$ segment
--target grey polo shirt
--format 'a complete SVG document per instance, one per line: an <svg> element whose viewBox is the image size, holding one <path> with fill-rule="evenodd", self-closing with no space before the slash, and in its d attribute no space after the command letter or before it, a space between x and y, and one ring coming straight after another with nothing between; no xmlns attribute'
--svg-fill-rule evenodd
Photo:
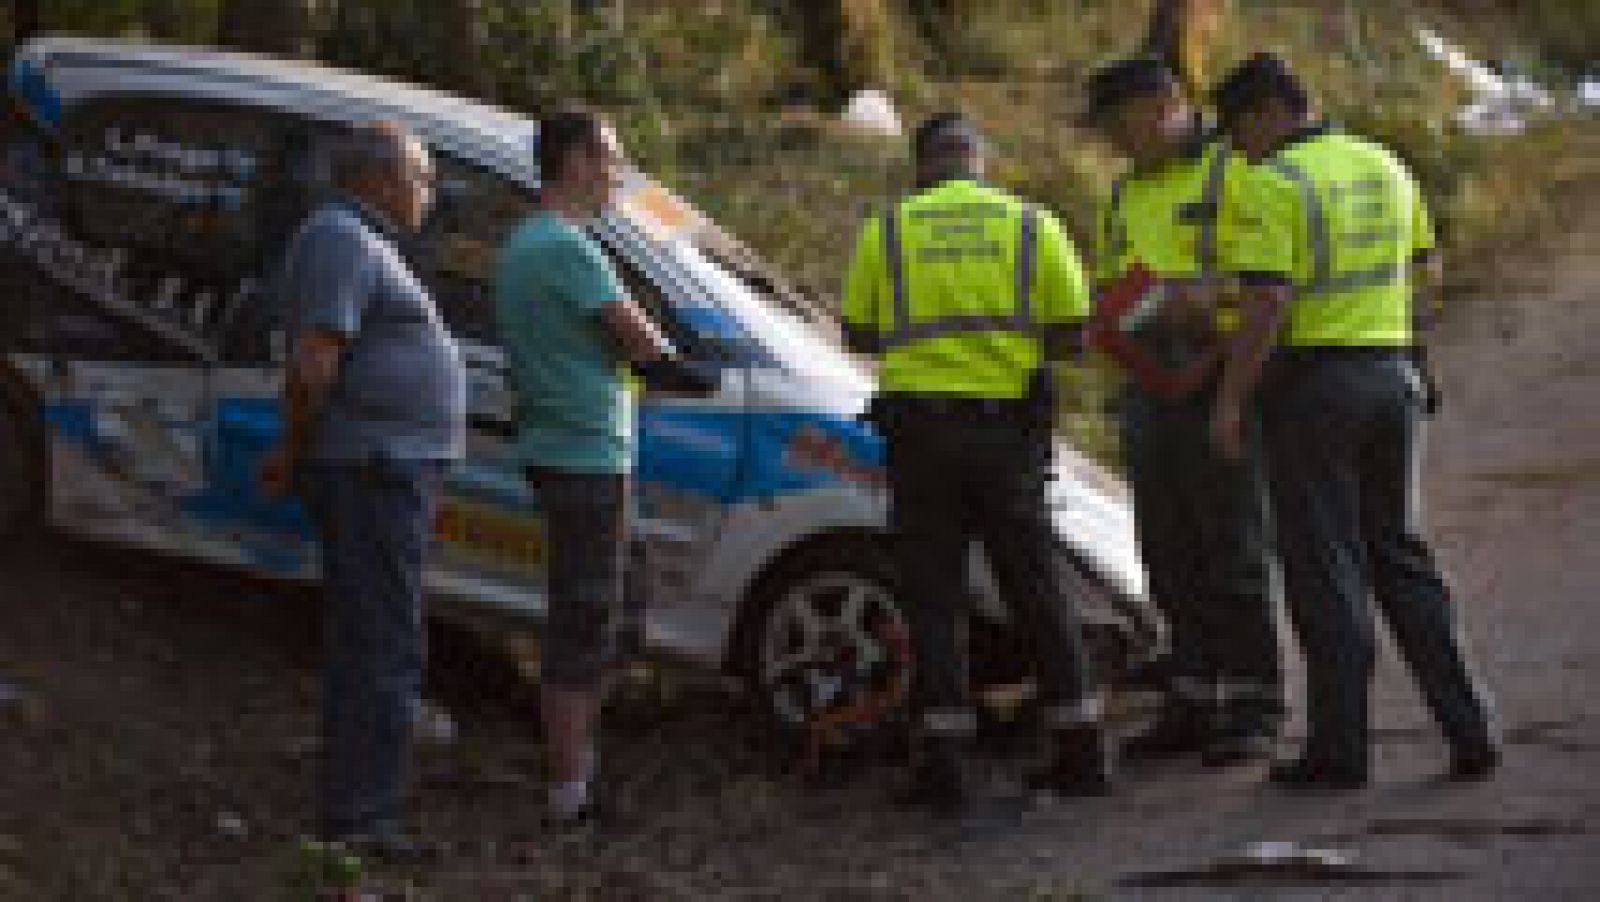
<svg viewBox="0 0 1600 902"><path fill-rule="evenodd" d="M461 357L425 286L412 271L397 247L395 230L379 213L348 198L322 207L307 220L291 242L278 289L292 334L325 328L348 340L337 382L309 441L308 458L325 462L362 462L378 457L401 460L453 460L463 456L466 385Z"/></svg>

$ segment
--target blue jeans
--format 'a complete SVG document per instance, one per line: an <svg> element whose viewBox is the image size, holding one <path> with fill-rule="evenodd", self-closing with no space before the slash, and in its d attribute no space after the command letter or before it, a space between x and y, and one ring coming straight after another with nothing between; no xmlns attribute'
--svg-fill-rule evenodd
<svg viewBox="0 0 1600 902"><path fill-rule="evenodd" d="M321 717L323 751L319 796L321 828L327 837L397 830L404 808L411 729L419 705L424 656L423 571L444 464L432 461L397 461L376 459L366 463L309 463L300 472L300 492L321 539L326 602Z"/></svg>

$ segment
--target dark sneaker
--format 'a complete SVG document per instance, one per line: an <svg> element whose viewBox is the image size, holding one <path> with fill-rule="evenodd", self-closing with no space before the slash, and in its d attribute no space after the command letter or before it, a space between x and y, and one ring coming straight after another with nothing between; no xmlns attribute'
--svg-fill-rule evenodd
<svg viewBox="0 0 1600 902"><path fill-rule="evenodd" d="M602 809L593 798L575 812L566 813L547 809L543 819L546 829L553 833L571 837L580 837L593 835L597 831L605 817Z"/></svg>
<svg viewBox="0 0 1600 902"><path fill-rule="evenodd" d="M1269 781L1274 785L1285 790L1314 792L1321 791L1339 792L1360 789L1368 784L1368 776L1364 768L1330 765L1301 758L1275 763L1269 774Z"/></svg>
<svg viewBox="0 0 1600 902"><path fill-rule="evenodd" d="M945 768L917 767L907 782L897 788L892 795L892 802L899 807L925 809L941 817L959 818L971 805L972 797L965 780L959 773L950 772Z"/></svg>
<svg viewBox="0 0 1600 902"><path fill-rule="evenodd" d="M1170 759L1200 753L1212 735L1200 713L1188 705L1169 702L1163 706L1153 723L1144 731L1123 741L1120 752L1123 760L1136 763Z"/></svg>
<svg viewBox="0 0 1600 902"><path fill-rule="evenodd" d="M1456 749L1452 753L1450 766L1446 774L1446 779L1455 782L1476 782L1490 779L1501 764L1501 754L1499 748L1491 743L1469 749Z"/></svg>
<svg viewBox="0 0 1600 902"><path fill-rule="evenodd" d="M1050 737L1055 749L1051 763L1043 770L1029 776L1027 783L1031 790L1050 792L1059 797L1066 798L1105 796L1112 791L1112 757L1105 735L1099 726L1055 730Z"/></svg>

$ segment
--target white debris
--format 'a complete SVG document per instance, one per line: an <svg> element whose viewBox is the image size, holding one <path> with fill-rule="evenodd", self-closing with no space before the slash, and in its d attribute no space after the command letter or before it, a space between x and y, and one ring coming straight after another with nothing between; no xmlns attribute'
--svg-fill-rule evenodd
<svg viewBox="0 0 1600 902"><path fill-rule="evenodd" d="M1354 865L1354 858L1348 851L1332 849L1307 847L1291 841L1263 841L1251 844L1230 861L1237 865L1269 869L1344 869Z"/></svg>
<svg viewBox="0 0 1600 902"><path fill-rule="evenodd" d="M1424 50L1462 80L1471 95L1470 101L1455 114L1456 122L1464 131L1479 135L1514 135L1526 130L1532 118L1552 112L1557 104L1552 92L1509 64L1502 65L1503 72L1473 58L1462 49L1431 29L1418 28L1417 37Z"/></svg>
<svg viewBox="0 0 1600 902"><path fill-rule="evenodd" d="M459 729L456 721L448 711L436 703L425 700L420 705L413 727L415 739L421 743L441 746L453 744L458 738Z"/></svg>
<svg viewBox="0 0 1600 902"><path fill-rule="evenodd" d="M841 115L840 120L842 124L861 133L890 138L899 138L903 133L901 119L892 100L886 92L878 89L865 89L852 96Z"/></svg>
<svg viewBox="0 0 1600 902"><path fill-rule="evenodd" d="M1587 108L1600 109L1600 75L1595 75L1585 78L1579 85L1577 91L1577 100L1580 107Z"/></svg>
<svg viewBox="0 0 1600 902"><path fill-rule="evenodd" d="M1504 79L1485 64L1473 59L1461 49L1434 31L1425 27L1417 29L1418 40L1429 55L1463 78L1471 91L1480 98L1503 97L1509 95L1509 89Z"/></svg>
<svg viewBox="0 0 1600 902"><path fill-rule="evenodd" d="M1477 102L1464 107L1456 112L1455 117L1457 124L1465 131L1471 134L1486 136L1502 136L1519 134L1525 131L1528 123L1525 118L1506 106L1483 102Z"/></svg>
<svg viewBox="0 0 1600 902"><path fill-rule="evenodd" d="M243 839L247 837L249 832L247 824L241 815L231 812L225 811L218 814L216 820L216 828L219 834L230 839Z"/></svg>

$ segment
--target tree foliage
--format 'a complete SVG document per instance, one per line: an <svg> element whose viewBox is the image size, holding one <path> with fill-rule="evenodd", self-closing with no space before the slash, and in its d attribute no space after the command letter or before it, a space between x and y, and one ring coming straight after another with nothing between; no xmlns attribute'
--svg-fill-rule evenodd
<svg viewBox="0 0 1600 902"><path fill-rule="evenodd" d="M289 57L305 56L311 49L312 26L314 13L311 0L224 0L217 26L217 42L222 45L267 54Z"/></svg>

